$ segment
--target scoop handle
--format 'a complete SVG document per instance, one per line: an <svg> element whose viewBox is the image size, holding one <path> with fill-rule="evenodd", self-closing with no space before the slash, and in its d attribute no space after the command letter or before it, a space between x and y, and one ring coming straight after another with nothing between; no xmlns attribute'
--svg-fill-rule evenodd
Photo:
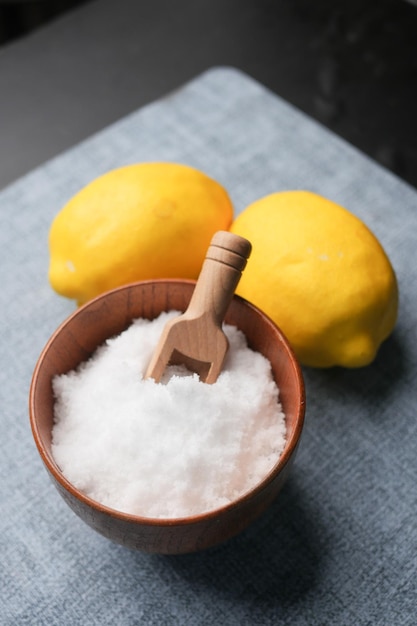
<svg viewBox="0 0 417 626"><path fill-rule="evenodd" d="M186 313L190 317L196 317L204 314L212 318L217 327L221 325L227 310L246 264L252 248L251 244L247 239L226 231L217 231L211 241L199 277Z"/></svg>

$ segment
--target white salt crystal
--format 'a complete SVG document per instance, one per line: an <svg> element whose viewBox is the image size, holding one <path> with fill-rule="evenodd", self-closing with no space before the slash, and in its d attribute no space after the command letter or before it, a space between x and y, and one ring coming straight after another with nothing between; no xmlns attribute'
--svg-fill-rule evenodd
<svg viewBox="0 0 417 626"><path fill-rule="evenodd" d="M152 518L178 518L204 513L229 503L258 484L277 462L285 444L285 420L278 398L279 391L272 377L270 363L260 354L248 349L244 334L233 326L224 326L230 345L223 370L215 384L207 385L178 365L168 367L160 384L142 378L165 323L178 312L162 313L153 321L138 319L122 334L109 340L97 350L93 357L76 371L54 378L53 387L56 398L52 450L55 459L67 479L85 494L107 506L120 511Z"/></svg>

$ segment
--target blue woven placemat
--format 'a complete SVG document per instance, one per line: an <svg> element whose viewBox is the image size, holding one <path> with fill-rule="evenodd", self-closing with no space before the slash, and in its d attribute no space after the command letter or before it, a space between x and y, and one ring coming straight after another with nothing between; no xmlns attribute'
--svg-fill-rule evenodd
<svg viewBox="0 0 417 626"><path fill-rule="evenodd" d="M417 446L416 403L417 347L416 324L417 298L417 192L245 75L231 68L215 68L201 75L175 93L136 112L41 167L0 192L1 317L0 560L0 623L9 626L47 624L129 625L134 624L222 625L413 625L417 623ZM200 168L227 187L238 213L251 201L275 190L307 188L333 199L361 217L381 240L397 272L401 297L399 321L393 336L385 343L373 365L361 370L305 370L308 405L305 430L292 476L272 508L248 530L226 544L198 554L173 557L141 554L113 544L86 527L67 507L51 485L31 438L27 410L28 389L35 362L48 337L75 306L54 294L47 283L47 234L53 216L78 189L102 172L127 163L170 159Z"/></svg>

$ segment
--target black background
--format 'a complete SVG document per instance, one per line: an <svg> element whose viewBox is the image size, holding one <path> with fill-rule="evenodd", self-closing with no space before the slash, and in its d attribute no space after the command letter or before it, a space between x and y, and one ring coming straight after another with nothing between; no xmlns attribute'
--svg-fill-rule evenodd
<svg viewBox="0 0 417 626"><path fill-rule="evenodd" d="M368 154L407 181L417 187L417 6L404 0L351 1L323 0L156 0L145 2L138 0L55 0L8 2L0 1L0 69L3 85L0 106L0 186L6 184L40 163L106 125L153 99L163 95L207 68L216 65L231 65L240 68Z"/></svg>

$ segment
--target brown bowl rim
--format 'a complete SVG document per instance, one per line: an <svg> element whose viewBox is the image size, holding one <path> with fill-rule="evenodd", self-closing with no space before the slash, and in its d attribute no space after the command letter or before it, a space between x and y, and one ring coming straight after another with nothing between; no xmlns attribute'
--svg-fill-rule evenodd
<svg viewBox="0 0 417 626"><path fill-rule="evenodd" d="M232 298L238 300L264 318L265 322L279 335L280 341L284 345L292 365L299 390L299 405L295 428L291 440L286 442L285 447L277 462L263 479L252 488L228 504L206 512L184 517L172 518L158 518L142 516L124 512L105 505L81 492L66 478L53 458L52 454L48 452L42 441L35 416L35 398L37 382L46 354L56 338L80 313L116 292L148 284L195 284L196 281L188 279L151 279L128 283L102 293L75 309L56 329L49 338L41 352L34 369L31 381L29 395L29 411L31 431L39 453L44 464L51 475L63 488L79 501L102 514L133 524L163 527L191 525L215 518L227 511L233 510L253 498L253 496L263 491L276 476L287 465L297 448L304 425L306 403L305 386L301 366L287 338L275 322L258 307L236 293Z"/></svg>

